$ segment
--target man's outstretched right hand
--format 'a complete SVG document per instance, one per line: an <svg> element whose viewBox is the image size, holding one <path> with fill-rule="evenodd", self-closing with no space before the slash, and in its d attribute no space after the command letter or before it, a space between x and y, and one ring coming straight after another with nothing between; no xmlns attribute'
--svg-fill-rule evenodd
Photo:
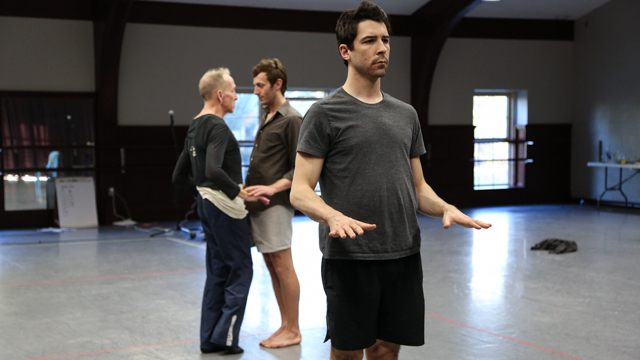
<svg viewBox="0 0 640 360"><path fill-rule="evenodd" d="M355 239L357 235L363 235L365 231L370 231L375 229L377 225L362 222L348 217L338 211L330 213L326 220L330 228L329 236L336 238L341 237L339 238L345 239L348 235L351 239Z"/></svg>

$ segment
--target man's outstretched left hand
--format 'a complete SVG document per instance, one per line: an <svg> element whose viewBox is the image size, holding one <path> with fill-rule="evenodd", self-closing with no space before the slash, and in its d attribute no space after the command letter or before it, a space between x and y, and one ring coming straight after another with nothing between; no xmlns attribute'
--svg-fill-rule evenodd
<svg viewBox="0 0 640 360"><path fill-rule="evenodd" d="M488 223L473 219L463 213L454 206L448 205L444 212L443 219L443 226L446 230L452 225L456 224L467 228L482 229L489 229L492 225Z"/></svg>

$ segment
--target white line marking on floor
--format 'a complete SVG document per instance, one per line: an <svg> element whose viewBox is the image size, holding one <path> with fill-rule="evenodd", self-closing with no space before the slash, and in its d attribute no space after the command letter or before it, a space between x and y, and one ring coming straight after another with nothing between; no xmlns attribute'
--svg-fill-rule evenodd
<svg viewBox="0 0 640 360"><path fill-rule="evenodd" d="M140 241L159 240L164 238L135 238L131 239L107 239L85 240L73 241L73 240L45 242L41 243L20 244L4 245L0 245L0 249L27 247L50 246L72 245L93 244L100 242L127 242Z"/></svg>
<svg viewBox="0 0 640 360"><path fill-rule="evenodd" d="M206 243L196 243L193 241L186 241L175 238L169 237L165 237L164 239L180 243L191 246L197 247L202 249L206 249Z"/></svg>

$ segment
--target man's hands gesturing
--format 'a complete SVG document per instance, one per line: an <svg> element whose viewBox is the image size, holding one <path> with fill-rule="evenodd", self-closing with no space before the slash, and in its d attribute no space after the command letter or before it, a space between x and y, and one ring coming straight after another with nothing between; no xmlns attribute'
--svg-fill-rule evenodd
<svg viewBox="0 0 640 360"><path fill-rule="evenodd" d="M365 230L367 231L374 230L377 226L374 224L369 224L350 218L339 212L335 211L328 215L326 221L330 228L329 236L336 238L340 237L340 238L344 239L348 236L352 239L356 239L356 235L363 235Z"/></svg>
<svg viewBox="0 0 640 360"><path fill-rule="evenodd" d="M277 192L273 187L265 185L254 185L252 186L246 187L245 189L249 195L254 196L272 196Z"/></svg>
<svg viewBox="0 0 640 360"><path fill-rule="evenodd" d="M260 201L265 205L269 205L270 201L269 199L264 196L260 196L250 195L245 189L241 189L238 195L241 198L245 201L250 202L255 202Z"/></svg>
<svg viewBox="0 0 640 360"><path fill-rule="evenodd" d="M451 225L456 224L467 228L482 229L487 229L491 227L491 224L485 223L481 221L473 219L463 213L454 206L448 205L445 210L442 218L443 220L443 228L448 229Z"/></svg>

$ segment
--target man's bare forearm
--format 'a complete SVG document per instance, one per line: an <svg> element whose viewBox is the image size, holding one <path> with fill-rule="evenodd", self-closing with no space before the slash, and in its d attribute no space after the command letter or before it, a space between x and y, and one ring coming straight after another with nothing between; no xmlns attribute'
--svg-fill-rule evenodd
<svg viewBox="0 0 640 360"><path fill-rule="evenodd" d="M292 205L311 219L321 224L328 225L331 214L335 214L339 213L334 209L327 205L323 200L314 190L307 186L303 185L297 185L294 183L292 187L290 198Z"/></svg>
<svg viewBox="0 0 640 360"><path fill-rule="evenodd" d="M249 195L256 196L272 196L282 191L289 189L291 186L292 181L285 178L283 178L270 185L256 185L248 186L246 189Z"/></svg>
<svg viewBox="0 0 640 360"><path fill-rule="evenodd" d="M440 198L435 192L426 182L423 182L416 187L418 202L419 206L418 211L423 214L431 217L442 218L448 206L452 206Z"/></svg>
<svg viewBox="0 0 640 360"><path fill-rule="evenodd" d="M292 185L292 181L288 179L284 178L282 178L269 186L273 187L275 193L278 193L285 190L290 189Z"/></svg>

